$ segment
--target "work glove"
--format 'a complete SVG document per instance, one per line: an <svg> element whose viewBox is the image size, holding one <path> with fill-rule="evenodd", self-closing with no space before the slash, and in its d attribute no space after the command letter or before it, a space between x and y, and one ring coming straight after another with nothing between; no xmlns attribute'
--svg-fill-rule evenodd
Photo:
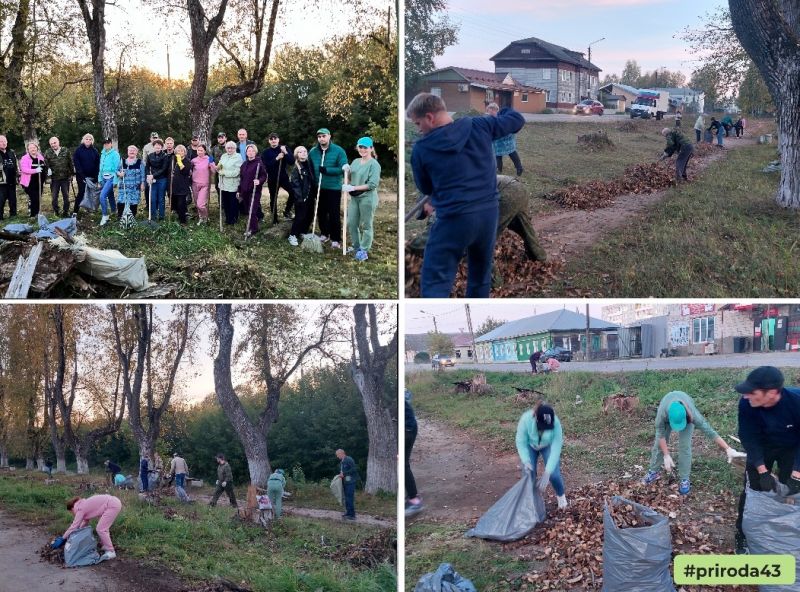
<svg viewBox="0 0 800 592"><path fill-rule="evenodd" d="M664 469L668 472L672 471L675 467L675 464L671 456L671 455L668 454L664 456L663 465Z"/></svg>
<svg viewBox="0 0 800 592"><path fill-rule="evenodd" d="M549 483L550 473L547 471L543 471L542 475L537 483L537 487L540 493L544 493Z"/></svg>
<svg viewBox="0 0 800 592"><path fill-rule="evenodd" d="M219 485L220 483L218 479L215 483L215 485Z"/></svg>
<svg viewBox="0 0 800 592"><path fill-rule="evenodd" d="M663 153L659 159L658 163L668 158L669 156L665 153Z"/></svg>
<svg viewBox="0 0 800 592"><path fill-rule="evenodd" d="M320 173L323 174L327 174L327 167L323 166L320 166L319 169Z"/></svg>
<svg viewBox="0 0 800 592"><path fill-rule="evenodd" d="M57 549L63 546L65 542L65 540L62 536L58 536L51 544L51 548L53 549Z"/></svg>
<svg viewBox="0 0 800 592"><path fill-rule="evenodd" d="M343 185L342 186L342 191L349 193L355 190L355 186L351 184L345 184Z"/></svg>
<svg viewBox="0 0 800 592"><path fill-rule="evenodd" d="M725 452L727 457L727 461L729 464L732 463L733 459L738 458L746 458L747 454L743 452L740 452L730 447L728 447Z"/></svg>
<svg viewBox="0 0 800 592"><path fill-rule="evenodd" d="M531 463L524 463L524 467L528 472L532 472L533 471L533 467Z"/></svg>
<svg viewBox="0 0 800 592"><path fill-rule="evenodd" d="M221 483L221 487L225 488L227 484L226 480Z"/></svg>
<svg viewBox="0 0 800 592"><path fill-rule="evenodd" d="M800 492L800 479L795 477L791 477L787 484L789 491L789 495L794 495Z"/></svg>
<svg viewBox="0 0 800 592"><path fill-rule="evenodd" d="M774 478L771 473L769 471L760 474L759 479L760 491L774 491L776 488L776 482Z"/></svg>
<svg viewBox="0 0 800 592"><path fill-rule="evenodd" d="M350 172L351 168L349 164L344 164L342 167L343 172L348 173Z"/></svg>
<svg viewBox="0 0 800 592"><path fill-rule="evenodd" d="M181 156L177 154L176 155L176 161L179 168L180 169L182 170L184 167L183 161Z"/></svg>

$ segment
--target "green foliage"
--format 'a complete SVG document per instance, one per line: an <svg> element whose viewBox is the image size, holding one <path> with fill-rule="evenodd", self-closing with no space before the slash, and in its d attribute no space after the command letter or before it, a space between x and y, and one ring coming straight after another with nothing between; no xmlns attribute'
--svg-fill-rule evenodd
<svg viewBox="0 0 800 592"><path fill-rule="evenodd" d="M752 115L763 115L767 113L774 113L776 109L769 90L760 73L753 63L751 62L748 67L741 85L739 89L738 104L744 113Z"/></svg>
<svg viewBox="0 0 800 592"><path fill-rule="evenodd" d="M426 352L419 352L415 355L414 359L414 363L429 363L430 361L430 355Z"/></svg>
<svg viewBox="0 0 800 592"><path fill-rule="evenodd" d="M488 333L496 328L501 326L507 322L506 320L496 319L490 316L486 318L484 322L476 329L475 334L475 338L479 337Z"/></svg>
<svg viewBox="0 0 800 592"><path fill-rule="evenodd" d="M454 351L454 345L451 337L447 334L430 331L428 334L428 347L429 353L434 354L438 353L444 355L452 355Z"/></svg>
<svg viewBox="0 0 800 592"><path fill-rule="evenodd" d="M723 94L723 80L718 69L713 64L706 64L693 72L690 84L692 88L699 90L705 93L705 100L704 104L706 112L711 112L717 105Z"/></svg>
<svg viewBox="0 0 800 592"><path fill-rule="evenodd" d="M619 80L620 83L632 86L638 88L638 83L641 76L641 69L636 61L637 60L627 60L626 62Z"/></svg>
<svg viewBox="0 0 800 592"><path fill-rule="evenodd" d="M679 71L673 72L665 68L649 71L642 73L641 69L636 60L628 60L625 64L622 74L619 78L615 80L616 76L607 76L600 86L613 82L629 85L635 88L674 87L680 87L685 85L685 76Z"/></svg>
<svg viewBox="0 0 800 592"><path fill-rule="evenodd" d="M453 45L457 42L458 26L451 23L447 16L447 5L445 0L406 0L405 7L405 83L407 89L414 89L421 76L435 69L434 58L443 54L447 47ZM407 94L407 99L410 100L412 95Z"/></svg>

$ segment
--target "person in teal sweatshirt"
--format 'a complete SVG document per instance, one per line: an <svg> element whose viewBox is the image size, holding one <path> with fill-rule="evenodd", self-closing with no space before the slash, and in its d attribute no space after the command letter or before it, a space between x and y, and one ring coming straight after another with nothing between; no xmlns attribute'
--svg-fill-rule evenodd
<svg viewBox="0 0 800 592"><path fill-rule="evenodd" d="M691 440L695 427L699 428L725 452L729 463L736 457L743 457L744 454L733 449L722 439L698 410L693 400L687 393L680 391L672 391L664 396L660 402L656 415L656 433L651 455L650 467L643 481L646 485L660 478L660 466L669 472L676 467L669 450L668 444L671 433L674 431L679 433L678 456L679 493L686 496L690 491L690 477L692 459Z"/></svg>
<svg viewBox="0 0 800 592"><path fill-rule="evenodd" d="M552 407L545 404L538 404L534 408L523 413L519 421L516 434L516 447L525 471L531 472L535 480L537 462L540 454L543 460L544 469L540 478L536 482L536 486L542 493L546 490L548 483L552 484L557 496L558 508L563 509L567 507L564 484L560 471L560 457L563 444L563 434L561 424Z"/></svg>
<svg viewBox="0 0 800 592"><path fill-rule="evenodd" d="M347 211L347 228L352 242L355 259L362 262L368 260L368 253L373 243L373 221L378 202L377 188L380 182L381 168L375 152L372 139L368 137L361 137L357 143L357 149L361 157L353 161L350 168L351 174L348 185L342 185L342 190L351 194L351 201Z"/></svg>
<svg viewBox="0 0 800 592"><path fill-rule="evenodd" d="M121 158L119 153L113 149L112 141L110 138L106 138L103 143L103 147L100 157L98 180L102 187L100 195L100 202L102 213L100 225L103 226L109 221L109 204L112 211L116 209L113 190L118 184L119 180L117 173L121 165Z"/></svg>

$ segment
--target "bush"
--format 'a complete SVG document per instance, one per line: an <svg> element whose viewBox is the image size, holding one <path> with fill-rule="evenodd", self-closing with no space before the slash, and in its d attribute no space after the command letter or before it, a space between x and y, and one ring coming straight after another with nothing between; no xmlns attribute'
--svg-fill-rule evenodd
<svg viewBox="0 0 800 592"><path fill-rule="evenodd" d="M546 108L541 111L540 110L540 114L545 114L549 115L550 114L554 114L555 112L554 110L549 108Z"/></svg>
<svg viewBox="0 0 800 592"><path fill-rule="evenodd" d="M417 363L429 363L430 361L430 355L426 352L418 352L414 357L414 362Z"/></svg>

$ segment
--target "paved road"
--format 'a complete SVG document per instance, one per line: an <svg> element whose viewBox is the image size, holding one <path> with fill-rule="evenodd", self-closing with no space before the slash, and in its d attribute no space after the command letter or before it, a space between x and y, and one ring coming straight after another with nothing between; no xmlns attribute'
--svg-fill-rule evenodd
<svg viewBox="0 0 800 592"><path fill-rule="evenodd" d="M771 365L782 367L800 368L800 352L770 352L768 353L731 354L664 358L632 359L588 362L576 362L562 363L559 371L581 371L609 373L627 371L711 368L751 368L763 365ZM530 372L529 362L516 362L518 363L458 364L454 368L478 369L486 371L509 372ZM430 364L406 364L406 373L429 371L431 368Z"/></svg>
<svg viewBox="0 0 800 592"><path fill-rule="evenodd" d="M600 123L598 124L618 123L626 120L630 120L630 116L626 114L613 114L607 113L602 116L594 115L590 116L586 115L577 115L556 113L548 115L544 114L537 114L523 113L526 122L567 122ZM664 116L666 119L674 119L674 114ZM641 121L639 118L634 121Z"/></svg>

